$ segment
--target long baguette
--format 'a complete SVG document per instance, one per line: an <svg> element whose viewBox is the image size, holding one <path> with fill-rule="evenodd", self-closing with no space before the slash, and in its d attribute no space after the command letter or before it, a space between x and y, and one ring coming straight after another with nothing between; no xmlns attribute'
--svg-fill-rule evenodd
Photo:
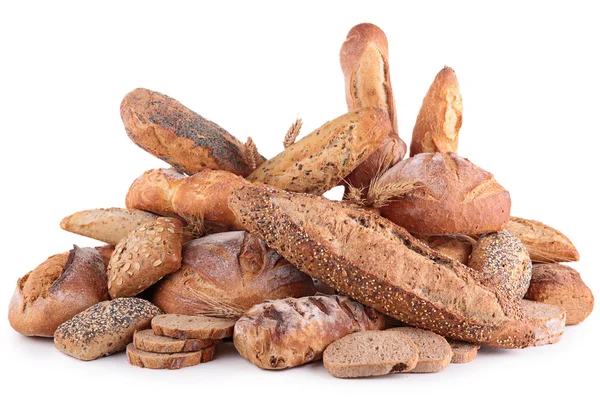
<svg viewBox="0 0 600 400"><path fill-rule="evenodd" d="M269 245L307 274L321 280L335 289L383 313L407 323L451 338L505 348L519 348L531 346L540 340L536 335L536 325L528 318L524 317L520 304L481 283L481 275L463 265L432 250L415 239L404 229L377 215L314 196L289 193L273 189L257 187L244 187L234 191L229 200L230 209L249 231L259 236Z"/></svg>

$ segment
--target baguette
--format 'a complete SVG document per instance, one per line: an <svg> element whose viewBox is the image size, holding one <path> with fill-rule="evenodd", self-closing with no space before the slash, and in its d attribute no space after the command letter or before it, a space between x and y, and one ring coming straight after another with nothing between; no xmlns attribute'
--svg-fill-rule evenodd
<svg viewBox="0 0 600 400"><path fill-rule="evenodd" d="M262 164L246 178L252 182L260 182L289 191L316 194L322 194L336 185L361 163L367 159L380 146L390 130L389 117L385 111L374 107L367 107L341 116L325 124L297 142L291 145L278 155Z"/></svg>
<svg viewBox="0 0 600 400"><path fill-rule="evenodd" d="M386 314L416 327L432 330L440 335L471 342L483 343L493 347L520 348L533 345L536 340L534 323L524 317L520 304L483 284L481 274L432 250L414 238L404 229L377 215L314 196L289 193L274 189L255 187L245 187L236 190L230 198L230 207L247 229L261 238L305 273L324 282L336 290Z"/></svg>
<svg viewBox="0 0 600 400"><path fill-rule="evenodd" d="M173 207L172 200L174 194L184 181L186 176L172 169L153 169L145 172L133 182L128 191L126 197L125 201L127 209L134 209L146 211L156 214L169 217L173 217L178 215Z"/></svg>
<svg viewBox="0 0 600 400"><path fill-rule="evenodd" d="M177 171L190 175L194 174L205 168L224 170L239 175L245 176L252 172L252 168L245 156L246 146L219 126L188 109L176 100L157 92L139 88L126 95L121 104L121 116L127 133L131 140L144 150L172 165ZM257 155L259 163L264 161L264 157Z"/></svg>

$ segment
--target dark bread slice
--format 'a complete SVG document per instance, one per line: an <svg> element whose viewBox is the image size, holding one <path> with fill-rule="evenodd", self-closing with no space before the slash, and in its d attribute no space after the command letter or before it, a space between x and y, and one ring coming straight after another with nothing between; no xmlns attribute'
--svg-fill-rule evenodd
<svg viewBox="0 0 600 400"><path fill-rule="evenodd" d="M387 331L361 331L346 336L332 343L324 352L323 361L326 370L332 375L339 378L346 378L376 376L411 371L418 363L418 349L414 342L407 336L400 332L389 330Z"/></svg>
<svg viewBox="0 0 600 400"><path fill-rule="evenodd" d="M222 340L204 339L176 339L169 337L155 335L152 329L147 329L145 330L135 332L134 337L134 344L137 349L149 352L158 353L171 353L194 352L209 347L214 346Z"/></svg>
<svg viewBox="0 0 600 400"><path fill-rule="evenodd" d="M534 345L538 346L557 343L562 337L566 321L566 311L563 307L527 300L522 300L521 302L523 309L526 314L535 324L535 330L534 335L536 339Z"/></svg>
<svg viewBox="0 0 600 400"><path fill-rule="evenodd" d="M445 338L433 332L421 329L409 327L396 327L388 330L404 333L407 336L417 345L419 352L419 358L418 363L413 370L406 372L423 373L437 372L444 369L449 365L452 358L452 350Z"/></svg>
<svg viewBox="0 0 600 400"><path fill-rule="evenodd" d="M468 363L472 361L476 358L480 345L456 340L448 339L448 342L452 350L453 355L452 356L451 363L456 364Z"/></svg>
<svg viewBox="0 0 600 400"><path fill-rule="evenodd" d="M233 329L237 320L205 316L192 316L176 314L162 314L152 320L152 327L154 334L179 339L221 339L233 336Z"/></svg>
<svg viewBox="0 0 600 400"><path fill-rule="evenodd" d="M177 369L192 366L211 361L213 360L216 350L215 346L204 348L194 352L176 353L157 353L149 352L137 349L132 342L126 349L127 357L130 364L138 367L156 369Z"/></svg>

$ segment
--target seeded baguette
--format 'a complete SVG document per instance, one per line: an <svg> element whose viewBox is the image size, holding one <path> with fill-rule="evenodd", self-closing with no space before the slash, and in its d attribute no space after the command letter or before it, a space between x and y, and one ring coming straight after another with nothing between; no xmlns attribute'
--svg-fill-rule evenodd
<svg viewBox="0 0 600 400"><path fill-rule="evenodd" d="M433 332L421 329L410 327L399 327L388 330L399 332L405 335L413 341L417 347L419 355L417 365L412 369L405 372L418 373L429 373L438 372L444 369L449 365L452 358L452 350L445 338Z"/></svg>
<svg viewBox="0 0 600 400"><path fill-rule="evenodd" d="M142 368L159 369L166 369L173 370L196 365L212 361L216 352L216 347L214 346L203 348L197 351L182 353L154 353L141 350L135 347L134 344L129 344L126 349L128 361L131 365L137 366Z"/></svg>
<svg viewBox="0 0 600 400"><path fill-rule="evenodd" d="M452 356L451 363L455 364L459 364L468 363L472 361L476 358L478 351L480 347L478 344L469 343L461 341L453 340L449 339L448 342L452 350Z"/></svg>
<svg viewBox="0 0 600 400"><path fill-rule="evenodd" d="M254 187L237 189L230 198L230 207L247 229L261 238L305 273L324 282L336 290L401 321L420 328L431 330L443 336L474 342L484 343L492 347L519 348L533 345L536 341L534 323L524 317L520 304L483 284L481 274L432 250L414 238L404 229L377 215L315 196L289 193L274 189Z"/></svg>
<svg viewBox="0 0 600 400"><path fill-rule="evenodd" d="M291 145L278 155L262 164L246 178L250 181L262 183L294 192L322 194L336 185L353 170L377 150L391 129L388 115L385 111L374 107L366 107L341 116L325 124L297 142Z"/></svg>
<svg viewBox="0 0 600 400"><path fill-rule="evenodd" d="M376 330L383 329L385 321L381 314L343 296L311 296L298 299L291 298L269 301L253 306L235 325L234 336L235 347L242 356L260 368L267 369L281 369L295 367L321 358L325 348L333 342L353 332L364 330Z"/></svg>
<svg viewBox="0 0 600 400"><path fill-rule="evenodd" d="M175 314L162 314L153 319L151 325L155 335L166 336L177 339L210 339L214 340L226 338L232 336L236 319L219 318L206 316L191 316Z"/></svg>

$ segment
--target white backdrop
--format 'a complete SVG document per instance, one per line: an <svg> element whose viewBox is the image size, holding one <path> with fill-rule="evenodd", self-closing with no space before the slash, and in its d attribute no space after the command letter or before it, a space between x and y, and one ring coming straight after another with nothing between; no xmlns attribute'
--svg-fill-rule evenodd
<svg viewBox="0 0 600 400"><path fill-rule="evenodd" d="M7 306L17 279L53 254L65 251L74 243L85 246L98 243L60 230L58 222L72 212L97 207L124 206L124 196L131 182L145 170L166 165L135 146L125 134L118 111L122 96L138 86L166 93L243 140L251 135L263 155L270 157L282 150L282 138L298 113L304 121L302 135L345 112L344 85L337 55L349 29L359 22L374 22L387 33L401 138L409 142L420 103L436 73L446 64L456 69L465 103L459 153L491 172L511 192L514 215L537 219L563 230L579 248L582 261L574 265L597 295L600 289L596 231L599 224L597 200L600 92L599 25L593 3L540 4L504 1L495 6L452 2L423 2L408 5L370 0L358 2L237 2L134 2L85 4L81 2L0 3L0 91L2 196L2 270L5 278L0 281L0 298ZM581 394L596 387L599 317L597 311L581 325L569 328L558 345L516 351L484 349L472 364L453 365L439 374L394 376L351 381L334 379L317 363L281 372L264 372L239 357L232 346L224 346L215 362L178 371L154 371L130 367L122 354L86 363L65 356L53 348L51 340L21 337L11 329L5 317L1 325L3 393L67 398L199 396L244 396L272 398L351 397L382 395L457 398L538 395L542 398Z"/></svg>

